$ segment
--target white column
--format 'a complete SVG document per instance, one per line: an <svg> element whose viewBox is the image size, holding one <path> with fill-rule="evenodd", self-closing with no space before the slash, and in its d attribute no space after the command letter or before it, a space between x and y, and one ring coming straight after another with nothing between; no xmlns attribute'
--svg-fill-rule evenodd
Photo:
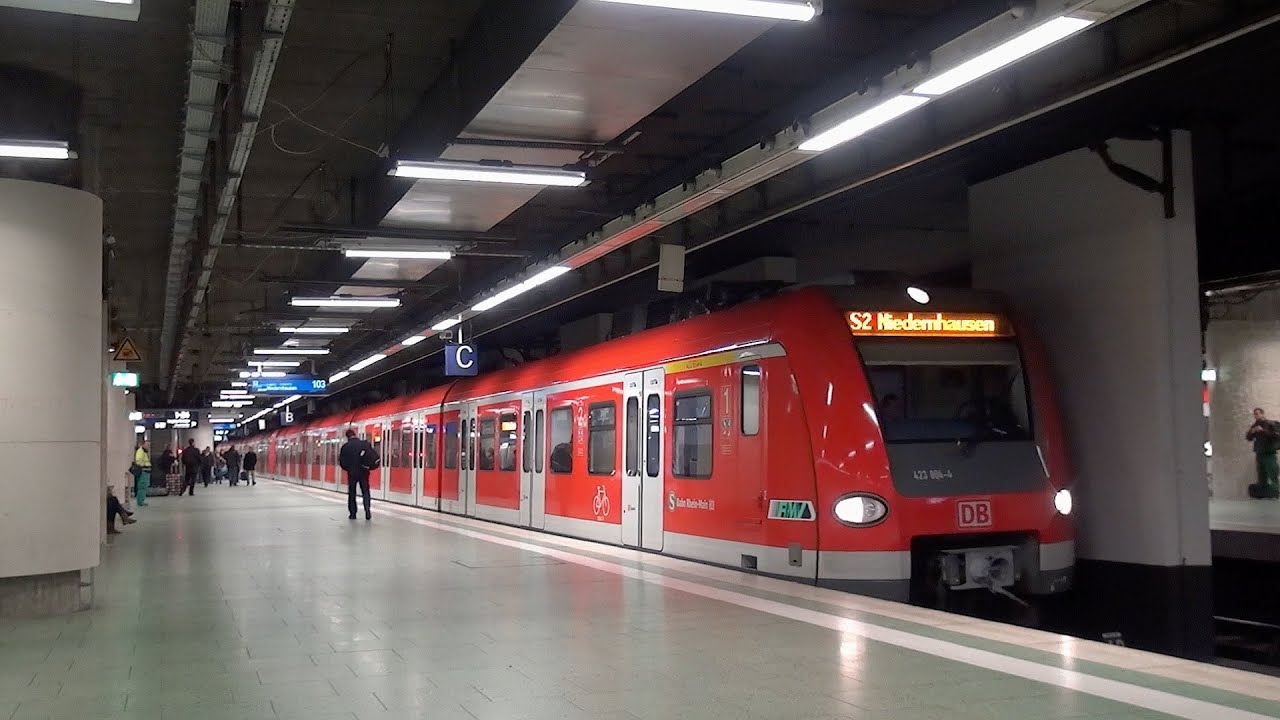
<svg viewBox="0 0 1280 720"><path fill-rule="evenodd" d="M1201 404L1197 259L1189 135L1175 132L1173 143L1175 217L1166 219L1163 197L1132 186L1110 173L1096 154L1080 149L970 188L971 231L975 249L974 284L1007 292L1047 343L1067 422L1068 440L1077 489L1080 600L1094 629L1127 631L1127 639L1158 649L1196 655L1210 651L1210 543ZM1162 178L1161 143L1116 141L1110 143L1114 159L1153 178Z"/></svg>
<svg viewBox="0 0 1280 720"><path fill-rule="evenodd" d="M5 338L6 352L0 354L0 468L0 498L0 578L12 579L1 586L8 589L0 599L0 611L42 611L31 602L57 605L74 572L78 597L78 572L99 564L101 498L102 386L104 369L101 320L102 204L99 198L74 189L28 181L0 180L0 336ZM50 582L56 582L59 591L50 593Z"/></svg>

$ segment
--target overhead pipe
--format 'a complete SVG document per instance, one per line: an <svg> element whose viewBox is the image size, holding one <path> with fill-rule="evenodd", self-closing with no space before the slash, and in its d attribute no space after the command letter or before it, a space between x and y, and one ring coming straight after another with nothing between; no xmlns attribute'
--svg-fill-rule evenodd
<svg viewBox="0 0 1280 720"><path fill-rule="evenodd" d="M252 68L244 90L240 127L231 150L223 187L218 195L212 227L209 232L207 247L199 265L198 272L184 326L177 338L177 351L172 360L172 372L165 374L169 381L168 394L171 401L177 389L172 377L180 366L207 296L210 279L232 210L238 197L241 180L247 165L287 29L292 15L294 0L270 0L265 14L262 43L255 53ZM162 348L162 360L170 357Z"/></svg>

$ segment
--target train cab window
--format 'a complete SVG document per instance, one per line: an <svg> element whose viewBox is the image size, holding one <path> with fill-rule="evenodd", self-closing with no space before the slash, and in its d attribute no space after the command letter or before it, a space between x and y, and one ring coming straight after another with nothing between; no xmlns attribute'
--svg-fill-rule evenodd
<svg viewBox="0 0 1280 720"><path fill-rule="evenodd" d="M437 466L437 454L438 450L437 435L437 425L427 425L425 437L425 468L434 470Z"/></svg>
<svg viewBox="0 0 1280 720"><path fill-rule="evenodd" d="M496 422L492 417L480 420L479 443L479 470L491 471L495 469L495 458Z"/></svg>
<svg viewBox="0 0 1280 720"><path fill-rule="evenodd" d="M498 465L500 471L516 471L517 438L516 425L516 416L513 412L500 415L498 420L499 428Z"/></svg>
<svg viewBox="0 0 1280 720"><path fill-rule="evenodd" d="M532 440L531 427L531 412L526 410L523 414L522 433L523 454L522 471L528 473L532 472L532 463L533 461L531 449Z"/></svg>
<svg viewBox="0 0 1280 720"><path fill-rule="evenodd" d="M535 468L534 472L541 473L544 471L545 447L545 425L544 410L540 409L536 411L535 434Z"/></svg>
<svg viewBox="0 0 1280 720"><path fill-rule="evenodd" d="M698 478L707 478L711 476L713 423L712 412L712 395L706 391L697 391L679 395L675 396L673 419L672 473L677 477Z"/></svg>
<svg viewBox="0 0 1280 720"><path fill-rule="evenodd" d="M457 469L459 465L458 461L459 449L459 423L455 422L449 422L444 424L444 456L443 465L445 469Z"/></svg>
<svg viewBox="0 0 1280 720"><path fill-rule="evenodd" d="M886 442L945 442L968 441L979 442L1024 441L1031 439L1031 421L1025 384L1019 363L959 363L872 365L868 371L875 399L880 426Z"/></svg>
<svg viewBox="0 0 1280 720"><path fill-rule="evenodd" d="M550 461L550 473L571 473L573 469L573 412L571 407L562 407L551 410L550 415L550 442L551 446Z"/></svg>
<svg viewBox="0 0 1280 720"><path fill-rule="evenodd" d="M761 405L761 384L762 376L760 366L744 366L741 371L741 433L746 436L754 436L760 432Z"/></svg>
<svg viewBox="0 0 1280 720"><path fill-rule="evenodd" d="M661 413L661 396L657 394L651 394L646 398L645 441L645 472L647 477L655 478L659 476L660 470L661 429L662 424Z"/></svg>
<svg viewBox="0 0 1280 720"><path fill-rule="evenodd" d="M615 472L616 456L616 402L595 403L589 407L588 439L588 474L611 475Z"/></svg>
<svg viewBox="0 0 1280 720"><path fill-rule="evenodd" d="M624 443L625 453L624 461L625 471L628 476L634 476L639 474L640 413L639 408L639 399L635 397L629 397L626 404L625 431L625 439Z"/></svg>

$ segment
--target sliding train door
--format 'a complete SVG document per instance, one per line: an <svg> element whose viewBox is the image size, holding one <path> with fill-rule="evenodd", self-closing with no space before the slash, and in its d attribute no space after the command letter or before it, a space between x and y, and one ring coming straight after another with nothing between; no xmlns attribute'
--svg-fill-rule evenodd
<svg viewBox="0 0 1280 720"><path fill-rule="evenodd" d="M546 490L545 454L546 392L525 393L522 397L520 421L521 425L521 458L520 525L541 530L545 527Z"/></svg>

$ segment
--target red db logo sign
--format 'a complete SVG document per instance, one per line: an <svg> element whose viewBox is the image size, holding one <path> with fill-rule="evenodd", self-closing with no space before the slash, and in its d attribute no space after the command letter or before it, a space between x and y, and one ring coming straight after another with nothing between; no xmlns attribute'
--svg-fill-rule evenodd
<svg viewBox="0 0 1280 720"><path fill-rule="evenodd" d="M957 503L957 525L961 528L987 528L993 525L991 502L985 501L961 501Z"/></svg>

